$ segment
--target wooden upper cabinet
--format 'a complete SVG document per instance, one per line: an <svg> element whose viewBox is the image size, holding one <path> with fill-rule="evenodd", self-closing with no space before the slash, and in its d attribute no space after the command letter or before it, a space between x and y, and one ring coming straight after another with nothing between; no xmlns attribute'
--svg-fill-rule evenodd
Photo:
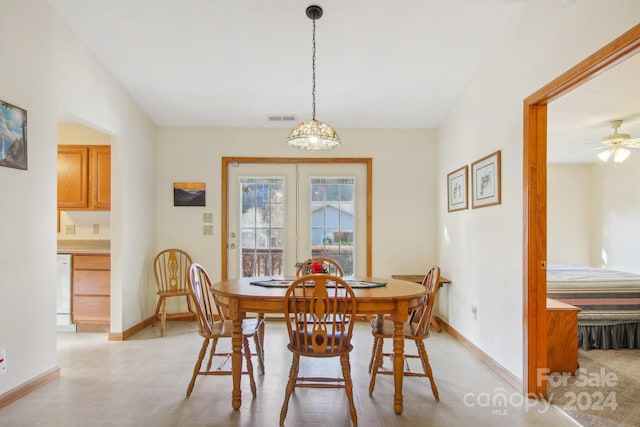
<svg viewBox="0 0 640 427"><path fill-rule="evenodd" d="M66 146L60 145L58 149L57 175L58 179L57 187L58 203L58 208L62 210L68 209L83 210L109 210L111 197L110 185L111 165L110 146Z"/></svg>
<svg viewBox="0 0 640 427"><path fill-rule="evenodd" d="M90 181L90 188L92 193L91 200L92 207L95 209L110 209L111 193L110 179L111 175L111 161L110 146L96 146L90 148L90 168L91 172Z"/></svg>
<svg viewBox="0 0 640 427"><path fill-rule="evenodd" d="M60 209L67 208L88 208L89 204L88 193L89 183L88 168L89 160L87 146L59 146L57 160L57 190L58 206Z"/></svg>

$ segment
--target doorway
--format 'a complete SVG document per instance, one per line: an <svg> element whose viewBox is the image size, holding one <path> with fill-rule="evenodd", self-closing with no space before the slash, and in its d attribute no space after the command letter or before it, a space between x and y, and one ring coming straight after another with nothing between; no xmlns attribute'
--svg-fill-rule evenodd
<svg viewBox="0 0 640 427"><path fill-rule="evenodd" d="M621 61L631 56L640 50L640 25L637 25L524 100L524 129L523 166L524 210L523 238L524 246L523 273L524 289L523 301L524 319L524 373L523 383L525 394L545 397L547 393L547 381L540 375L547 365L546 284L546 268L547 216L546 212L547 192L546 184L547 174L547 104Z"/></svg>

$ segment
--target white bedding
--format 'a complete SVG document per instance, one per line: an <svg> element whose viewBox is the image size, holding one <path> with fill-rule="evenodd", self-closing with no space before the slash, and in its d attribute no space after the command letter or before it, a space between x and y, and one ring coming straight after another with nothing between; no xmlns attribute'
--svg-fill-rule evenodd
<svg viewBox="0 0 640 427"><path fill-rule="evenodd" d="M640 274L609 270L591 267L549 263L547 266L547 289L562 289L579 287L584 289L603 288L640 288Z"/></svg>

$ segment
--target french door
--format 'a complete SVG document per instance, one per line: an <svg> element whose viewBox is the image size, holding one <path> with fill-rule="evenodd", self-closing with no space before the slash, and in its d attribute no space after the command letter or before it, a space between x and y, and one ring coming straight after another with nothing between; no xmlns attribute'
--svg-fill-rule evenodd
<svg viewBox="0 0 640 427"><path fill-rule="evenodd" d="M312 256L324 256L336 259L342 266L346 275L370 275L370 211L371 207L370 192L371 166L370 159L270 159L262 160L238 158L223 158L223 167L223 215L223 278L294 275L296 263Z"/></svg>

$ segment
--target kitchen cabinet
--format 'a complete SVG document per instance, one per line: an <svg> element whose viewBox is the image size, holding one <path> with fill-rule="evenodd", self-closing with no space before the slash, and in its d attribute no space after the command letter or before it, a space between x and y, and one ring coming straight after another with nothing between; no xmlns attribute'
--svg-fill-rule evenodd
<svg viewBox="0 0 640 427"><path fill-rule="evenodd" d="M88 150L86 146L59 146L57 158L57 196L59 209L76 208L88 208L89 204L88 197L88 173L89 163Z"/></svg>
<svg viewBox="0 0 640 427"><path fill-rule="evenodd" d="M58 179L57 189L58 199L58 210L110 210L110 201L111 161L110 146L86 146L82 145L72 146L60 145L58 149L57 173Z"/></svg>
<svg viewBox="0 0 640 427"><path fill-rule="evenodd" d="M100 254L74 254L72 261L72 288L73 292L72 303L72 321L76 324L77 332L108 332L110 321L110 255Z"/></svg>

